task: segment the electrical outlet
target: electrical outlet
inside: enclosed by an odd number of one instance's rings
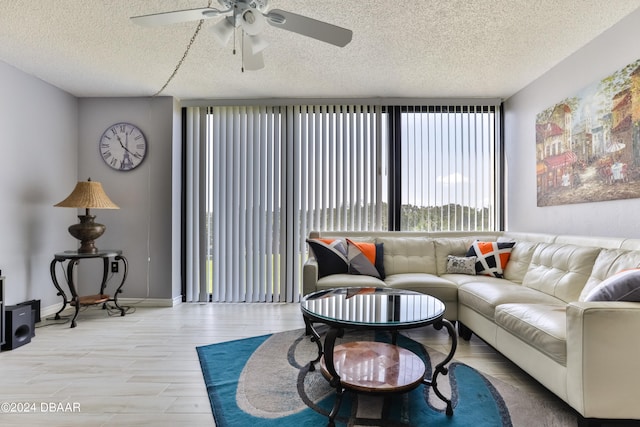
[[[117,261],[112,261],[111,264],[111,272],[113,273],[117,273],[118,271],[119,265]]]

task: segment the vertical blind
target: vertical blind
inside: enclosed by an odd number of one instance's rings
[[[495,226],[495,189],[497,114],[495,107],[339,105],[285,105],[279,106],[222,106],[186,109],[186,213],[186,301],[243,302],[298,301],[300,297],[302,266],[307,256],[306,237],[311,230],[376,230],[391,229],[436,231],[457,230],[488,230]],[[399,211],[400,225],[388,219]]]
[[[272,301],[282,301],[281,273],[283,240],[280,230],[285,217],[281,215],[282,209],[282,119],[279,107],[211,107],[207,114],[207,168],[205,177],[207,221],[207,239],[210,243],[206,258],[208,266],[206,280],[211,292],[213,301],[235,302]]]
[[[206,110],[204,148],[206,161],[199,172],[190,173],[192,180],[201,181],[206,195],[199,205],[192,197],[190,209],[204,211],[205,220],[198,234],[191,225],[187,230],[187,259],[195,255],[190,248],[198,246],[198,235],[207,242],[206,249],[200,259],[200,267],[189,259],[187,270],[201,270],[204,264],[204,274],[187,274],[188,301],[202,300],[203,293],[210,294],[213,302],[298,301],[300,296],[302,265],[306,259],[306,237],[311,230],[369,230],[382,228],[382,218],[380,178],[380,152],[376,142],[379,131],[379,109],[375,107],[353,106],[290,106],[284,107],[240,106],[235,107],[211,107]],[[203,110],[189,108],[187,123],[195,126]],[[198,156],[202,149],[187,148],[187,156]],[[195,225],[198,214],[193,212],[188,215]],[[200,164],[194,159],[188,163],[195,166]],[[189,131],[186,139],[193,137],[194,131]],[[188,141],[188,146],[193,145],[196,141]]]
[[[289,108],[288,122],[293,124],[290,135],[294,184],[292,195],[298,196],[292,201],[299,211],[300,231],[319,230],[375,230],[383,228],[382,204],[382,176],[379,172],[382,166],[382,157],[378,141],[380,130],[380,107],[352,106],[294,106]]]
[[[342,106],[291,106],[287,108],[287,146],[288,158],[286,171],[287,177],[287,267],[292,274],[286,284],[288,290],[287,301],[298,300],[300,295],[302,265],[306,258],[306,245],[305,238],[311,230],[378,230],[383,228],[383,218],[380,200],[382,196],[381,180],[378,172],[382,161],[378,147],[377,137],[379,133],[380,108],[354,105]]]
[[[183,185],[184,191],[185,214],[184,229],[185,238],[183,266],[184,265],[185,295],[186,301],[207,301],[209,293],[206,283],[206,258],[202,255],[206,253],[207,243],[206,234],[202,232],[206,227],[205,207],[203,203],[207,198],[203,178],[207,159],[206,155],[207,139],[206,113],[204,109],[194,108],[186,109],[184,128],[186,142],[184,149],[184,167],[188,174]]]

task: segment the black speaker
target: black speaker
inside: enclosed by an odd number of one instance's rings
[[[31,337],[35,337],[35,325],[41,321],[40,310],[40,300],[29,300],[31,301],[26,301],[15,305],[20,306],[30,306],[33,320],[33,324]]]
[[[8,350],[12,350],[30,342],[34,328],[34,319],[32,313],[31,305],[14,305],[5,307],[5,343],[1,348],[3,351]]]
[[[27,301],[16,304],[18,306],[29,305],[34,312],[34,324],[41,322],[41,317],[40,312],[41,308],[40,300],[29,300],[31,301]]]

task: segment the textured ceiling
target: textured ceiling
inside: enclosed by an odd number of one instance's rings
[[[270,0],[269,7],[297,13],[353,30],[353,42],[342,48],[269,26],[262,34],[271,43],[264,52],[265,69],[241,73],[241,57],[232,53],[232,46],[220,47],[213,38],[209,29],[220,17],[207,20],[178,73],[162,94],[182,99],[231,98],[424,97],[509,97],[639,7],[640,0],[425,0],[418,1],[363,0]],[[157,92],[171,75],[196,29],[197,21],[152,28],[135,25],[128,17],[172,10],[205,7],[209,0],[48,0],[44,1],[0,0],[0,59],[78,97],[149,96]],[[217,0],[212,0],[212,7],[219,7]]]

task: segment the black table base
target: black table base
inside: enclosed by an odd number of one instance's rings
[[[56,320],[60,320],[60,313],[66,308],[67,304],[75,306],[75,311],[71,323],[71,328],[76,328],[76,319],[79,313],[79,309],[81,305],[89,305],[102,302],[104,310],[107,302],[113,302],[119,311],[120,310],[121,316],[125,316],[125,309],[118,304],[118,296],[122,291],[128,272],[128,263],[121,250],[102,250],[95,253],[80,253],[76,251],[67,251],[55,254],[50,266],[50,272],[53,283],[58,292],[57,295],[63,297],[63,307],[54,315]],[[101,284],[99,290],[99,296],[102,297],[105,293],[106,288],[109,275],[109,265],[111,259],[123,264],[123,269],[121,282],[115,291],[113,297],[103,298],[97,298],[95,302],[81,302],[81,297],[78,295],[74,281],[74,269],[81,259],[92,259],[94,258],[101,258],[103,262],[103,274]],[[59,263],[64,266],[64,262],[67,262],[65,278],[71,296],[70,300],[60,285],[57,278],[56,271],[56,264]]]

